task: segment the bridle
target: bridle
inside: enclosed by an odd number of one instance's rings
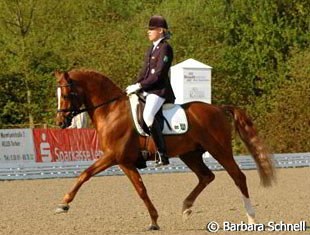
[[[69,114],[64,116],[65,119],[63,125],[60,127],[65,128],[71,125],[72,119],[77,115],[86,111],[94,110],[100,107],[106,106],[112,103],[121,98],[124,94],[120,95],[100,104],[90,107],[81,108],[77,107],[73,107],[77,105],[73,105],[72,107],[66,109],[62,109],[58,108],[56,113],[69,113]],[[62,87],[66,87],[70,88],[70,91],[68,95],[63,96],[63,98],[69,100],[70,102],[70,106],[71,106],[77,102],[73,102],[74,99],[78,100],[80,98],[78,93],[73,91],[74,85],[74,83],[72,79],[65,79],[67,80],[67,84],[61,85],[57,85],[57,89],[61,89]]]

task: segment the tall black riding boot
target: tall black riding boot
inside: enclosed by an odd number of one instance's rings
[[[164,138],[159,124],[155,118],[153,125],[149,128],[150,130],[150,132],[153,139],[157,147],[158,151],[157,150],[158,158],[160,158],[156,161],[156,165],[155,166],[157,167],[170,164],[169,163],[169,160],[167,155],[166,152],[166,146]]]

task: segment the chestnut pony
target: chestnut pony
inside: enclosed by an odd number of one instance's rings
[[[159,226],[157,222],[158,216],[157,211],[149,197],[140,175],[136,167],[140,150],[145,147],[146,137],[139,136],[135,129],[132,121],[129,100],[125,93],[109,79],[100,73],[89,70],[73,70],[68,72],[56,72],[58,101],[57,124],[63,128],[69,127],[73,116],[83,111],[87,111],[97,132],[104,155],[81,173],[73,187],[64,197],[55,212],[58,213],[67,212],[71,203],[82,185],[93,176],[114,165],[118,165],[130,180],[147,208],[151,219],[150,230],[158,230]],[[188,132],[182,135],[165,136],[167,147],[168,155],[172,157],[178,157],[198,176],[198,183],[183,202],[183,218],[187,219],[192,212],[191,208],[198,195],[202,192],[204,188],[214,180],[215,176],[203,161],[202,154],[207,151],[223,166],[241,192],[249,223],[254,223],[255,213],[250,201],[245,175],[240,170],[233,157],[231,140],[232,136],[231,124],[225,113],[229,113],[233,117],[235,128],[256,162],[262,184],[266,186],[271,185],[275,175],[271,157],[267,152],[260,139],[250,118],[241,110],[232,106],[218,106],[200,102],[191,102],[182,105],[187,115],[189,126]],[[147,147],[151,154],[150,160],[154,160],[155,146],[151,139]]]

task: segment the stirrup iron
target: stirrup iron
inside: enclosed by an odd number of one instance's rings
[[[165,156],[168,159],[164,159],[164,155],[164,154],[159,152],[158,150],[155,154],[155,167],[161,167],[159,166],[169,165],[169,160],[167,156]]]

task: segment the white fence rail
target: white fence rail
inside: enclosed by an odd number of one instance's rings
[[[81,161],[79,162],[73,162],[33,163],[4,163],[0,164],[0,180],[9,180],[32,179],[75,177],[78,175],[92,163],[91,161]],[[283,168],[310,167],[310,152],[306,153],[278,154],[274,155],[276,168]],[[181,160],[176,158],[177,159],[171,159],[171,164],[165,167],[159,168],[155,168],[153,162],[147,162],[148,167],[144,169],[139,170],[141,174],[167,173],[178,172],[185,172],[190,171]],[[249,170],[250,169],[256,169],[255,163],[251,156],[245,155],[247,156],[239,156],[235,157],[236,160],[241,169]],[[203,159],[207,166],[212,170],[223,170],[223,167],[214,159],[212,157]],[[99,176],[118,175],[123,175],[122,170],[118,167],[114,166],[97,175]]]

